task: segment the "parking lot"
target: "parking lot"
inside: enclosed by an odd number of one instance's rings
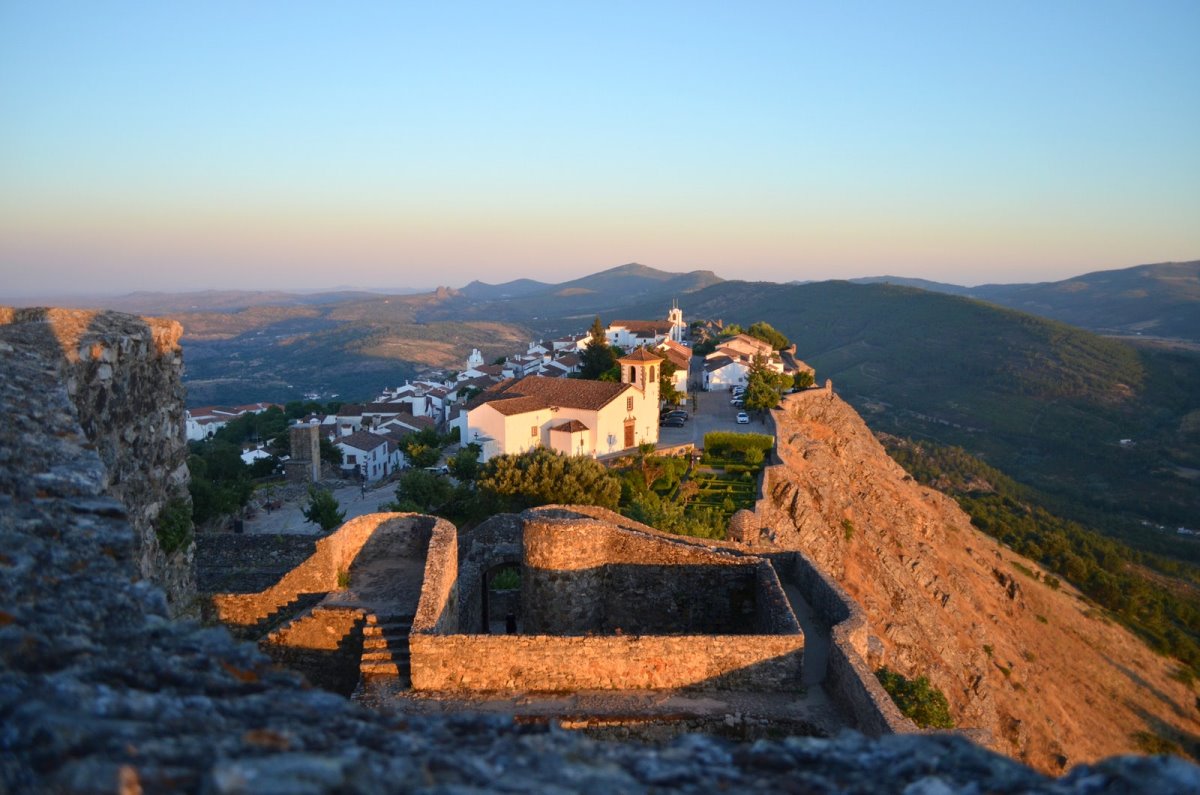
[[[765,420],[750,413],[751,424],[736,424],[736,416],[740,409],[730,404],[731,393],[724,390],[706,392],[694,392],[689,394],[689,402],[683,407],[691,416],[683,428],[659,427],[659,446],[666,447],[690,443],[702,448],[705,433],[712,431],[723,431],[769,433]]]

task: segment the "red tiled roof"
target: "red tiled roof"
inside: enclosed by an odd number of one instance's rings
[[[551,430],[572,433],[583,432],[589,430],[588,426],[578,420],[574,420],[574,419],[552,428]]]
[[[639,347],[629,354],[623,356],[618,359],[619,362],[632,362],[655,363],[662,361],[663,357],[657,355],[646,350],[645,348]]]
[[[558,406],[588,410],[597,410],[603,407],[632,387],[628,384],[580,379],[552,378],[534,375],[515,381],[511,380],[498,385],[476,397],[470,408],[490,402],[496,410],[509,416],[542,408]]]

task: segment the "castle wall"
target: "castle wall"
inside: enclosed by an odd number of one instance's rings
[[[416,514],[374,513],[354,518],[330,535],[317,541],[313,554],[270,587],[255,593],[225,593],[213,595],[211,602],[217,618],[227,624],[247,626],[257,624],[307,594],[324,594],[339,588],[339,574],[347,573],[361,550],[376,532],[385,529],[392,534],[408,531],[413,550],[430,542],[435,526],[447,523],[442,520]]]
[[[175,321],[144,318],[113,312],[35,308],[27,309],[0,308],[0,325],[12,324],[8,332],[23,336],[25,344],[37,346],[47,365],[54,367],[58,387],[64,389],[74,408],[81,428],[105,466],[107,474],[106,492],[121,502],[136,533],[139,575],[164,588],[172,614],[194,614],[197,610],[192,541],[189,535],[178,549],[165,551],[155,530],[161,513],[171,500],[179,501],[190,514],[186,438],[183,420],[185,392],[181,382],[182,354],[179,343],[183,328]]]
[[[745,635],[663,636],[438,635],[415,632],[410,639],[413,687],[418,690],[451,691],[527,690],[544,691],[704,688],[774,691],[799,687],[802,673],[803,635],[769,636]]]
[[[744,634],[756,631],[759,592],[772,587],[755,560],[729,552],[676,541],[656,534],[643,533],[579,514],[568,518],[549,511],[525,516],[522,586],[523,630],[533,634],[572,635],[623,632],[635,634]],[[786,608],[786,599],[779,588],[777,601]]]
[[[770,562],[736,552],[615,524],[616,515],[595,509],[543,508],[515,516],[498,516],[463,534],[457,546],[435,534],[431,542],[421,602],[410,638],[413,686],[417,689],[446,691],[713,688],[776,690],[799,687],[805,641]],[[487,568],[511,559],[512,549],[522,550],[522,635],[469,634],[480,625],[477,609],[464,603],[480,601],[478,589]],[[462,555],[455,581],[455,552]],[[447,616],[465,619],[456,625]],[[731,589],[742,601],[729,597]]]

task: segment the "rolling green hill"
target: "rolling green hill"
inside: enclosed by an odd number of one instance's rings
[[[831,377],[837,390],[858,408],[874,429],[961,446],[1058,500],[1060,511],[1134,540],[1166,535],[1136,523],[1143,518],[1164,524],[1200,527],[1200,378],[1200,356],[1187,352],[1135,346],[1052,321],[969,299],[890,285],[831,282],[787,286],[765,283],[725,282],[690,295],[685,309],[689,318],[717,318],[746,325],[761,318],[789,336],[798,345],[798,356],[817,368],[818,384]],[[1170,536],[1170,544],[1192,559],[1200,553],[1200,544]]]

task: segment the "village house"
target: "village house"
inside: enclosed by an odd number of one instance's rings
[[[334,443],[343,454],[342,470],[354,470],[364,481],[374,481],[386,476],[392,472],[392,461],[389,456],[389,439],[385,436],[364,431],[357,431],[347,436],[339,437]]]
[[[682,343],[686,327],[683,320],[682,310],[674,303],[665,321],[625,320],[613,320],[605,331],[609,344],[628,350],[638,347],[655,348],[667,339]]]
[[[705,389],[728,389],[746,384],[751,366],[757,357],[761,357],[768,369],[778,373],[793,375],[803,370],[812,370],[808,366],[796,359],[794,346],[786,351],[775,351],[769,343],[746,334],[739,334],[721,342],[705,359],[703,381]]]
[[[602,456],[658,441],[659,397],[658,373],[663,359],[643,348],[619,359],[621,382],[613,382],[532,376],[499,384],[478,396],[469,404],[466,414],[464,441],[480,444],[484,461],[497,455],[521,453],[540,446],[573,455]]]

